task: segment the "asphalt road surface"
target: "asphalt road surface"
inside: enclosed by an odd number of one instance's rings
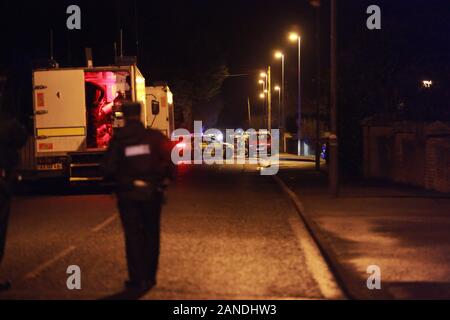
[[[169,200],[163,211],[161,256],[157,287],[141,298],[146,299],[325,299],[342,297],[336,282],[290,201],[272,177],[260,175],[257,166],[181,166],[178,180],[169,191]],[[0,294],[0,299],[103,299],[120,292],[127,275],[122,231],[113,194],[102,188],[75,188],[63,190],[46,185],[35,187],[35,194],[22,195],[14,200],[5,258],[0,270],[0,275],[12,280],[13,290]],[[75,264],[81,268],[81,290],[69,290],[66,285],[67,267]]]

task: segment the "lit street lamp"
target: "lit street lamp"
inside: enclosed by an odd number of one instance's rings
[[[422,83],[423,87],[426,88],[431,88],[433,84],[433,81],[431,80],[423,80]]]
[[[271,115],[271,67],[269,66],[267,70],[267,72],[262,72],[260,73],[260,77],[265,79],[265,89],[264,93],[268,94],[267,95],[267,111],[266,109],[267,114],[268,130],[271,130],[271,120],[272,122]]]
[[[259,80],[259,83],[263,85],[263,91],[267,90],[268,86],[268,78],[267,73],[263,72],[260,73],[260,78],[264,78]]]
[[[261,100],[265,100],[263,101],[264,113],[268,112],[267,111],[266,102],[266,94],[265,94],[267,91],[267,77],[266,73],[262,72],[260,74],[260,78],[264,78],[264,81],[263,79],[259,79],[258,83],[261,85],[262,89],[262,91],[259,96]]]
[[[260,79],[258,82],[261,86],[262,89],[260,94],[259,96],[261,100],[265,100],[263,102],[264,113],[266,113],[266,97],[265,93],[267,89],[266,88],[266,80]],[[261,72],[260,77],[263,77],[263,73],[262,74]]]
[[[261,72],[259,77],[264,79],[260,79],[259,81],[260,85],[261,83],[264,84],[264,89],[265,91],[268,87],[268,76],[266,72]]]
[[[262,92],[264,92],[266,89],[265,81],[261,79],[257,82],[261,85]]]
[[[297,33],[291,32],[289,35],[289,40],[292,42],[297,42],[298,44],[298,107],[297,112],[298,114],[297,125],[298,153],[299,157],[300,156],[302,152],[301,133],[301,38]]]

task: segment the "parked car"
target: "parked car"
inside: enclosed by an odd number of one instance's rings
[[[259,157],[261,155],[265,155],[270,156],[271,154],[271,135],[269,131],[265,130],[259,130],[256,135],[256,139],[247,136],[246,151],[246,155],[249,156],[251,150],[255,150],[257,154],[255,154]]]

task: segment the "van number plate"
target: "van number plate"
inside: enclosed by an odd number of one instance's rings
[[[58,163],[56,164],[41,164],[37,165],[37,169],[43,171],[49,171],[58,170],[62,170],[63,168],[62,164]]]

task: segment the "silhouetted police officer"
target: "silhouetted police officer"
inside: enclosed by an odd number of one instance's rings
[[[25,129],[20,124],[17,120],[7,119],[5,115],[0,115],[0,264],[3,259],[6,241],[6,236],[11,204],[12,186],[15,179],[14,170],[19,161],[19,149],[25,145],[27,137]],[[0,291],[9,289],[12,285],[8,281],[0,282]]]
[[[160,244],[160,215],[164,197],[163,193],[168,184],[169,180],[174,178],[175,167],[171,160],[171,142],[161,132],[145,128],[140,119],[141,115],[141,105],[137,103],[123,103],[122,109],[126,125],[115,133],[103,161],[102,166],[106,178],[111,178],[117,183],[117,191],[118,205],[125,235],[126,253],[128,265],[129,280],[125,282],[128,289],[149,290],[156,284],[156,276],[158,264]]]

